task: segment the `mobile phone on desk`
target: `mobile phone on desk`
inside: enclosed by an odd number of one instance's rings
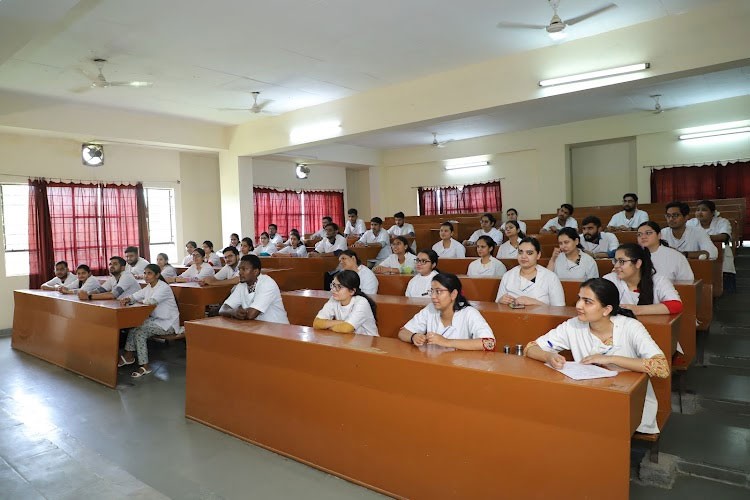
[[[525,308],[525,305],[514,301],[509,304],[509,307],[512,309],[521,309]]]

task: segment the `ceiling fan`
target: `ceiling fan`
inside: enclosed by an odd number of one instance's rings
[[[445,145],[453,141],[453,139],[449,139],[444,141],[438,141],[437,136],[437,132],[432,132],[433,138],[433,140],[431,144],[432,146],[437,148],[441,148],[445,147]]]
[[[650,96],[653,100],[654,98],[655,103],[654,108],[652,111],[653,114],[660,114],[664,112],[664,110],[660,102],[661,94],[655,94]]]
[[[549,5],[553,10],[553,15],[548,25],[541,25],[511,22],[502,22],[498,23],[497,27],[503,29],[509,28],[512,29],[527,29],[544,30],[554,39],[562,39],[565,35],[564,31],[567,26],[574,25],[589,19],[604,12],[617,7],[615,3],[609,3],[584,14],[564,20],[558,15],[558,8],[561,0],[548,0]]]
[[[267,113],[269,112],[264,112],[264,108],[273,101],[269,100],[266,100],[261,103],[257,102],[261,91],[253,91],[251,93],[253,97],[253,105],[249,108],[219,108],[219,110],[224,111],[248,111],[255,114],[261,113],[262,112]]]
[[[126,87],[132,87],[136,88],[153,86],[153,82],[145,81],[110,81],[104,76],[103,71],[104,66],[107,62],[107,60],[102,58],[96,58],[92,60],[98,69],[98,74],[93,76],[84,71],[81,72],[90,79],[92,84],[78,91],[84,91],[93,88]]]

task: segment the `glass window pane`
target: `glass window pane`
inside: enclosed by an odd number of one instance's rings
[[[172,243],[172,244],[155,244],[150,245],[150,254],[152,263],[156,263],[158,254],[161,253],[166,253],[169,257],[168,262],[173,265],[181,265],[183,259],[178,259],[176,245]]]
[[[174,197],[172,189],[152,188],[146,188],[145,191],[147,204],[149,212],[149,238],[151,244],[175,244],[175,239],[176,227],[174,213]]]
[[[29,251],[23,251],[21,252],[5,252],[5,262],[6,276],[23,276],[29,274]]]
[[[28,217],[29,187],[26,185],[16,185],[6,184],[1,186],[2,204],[2,218],[4,234],[5,251],[28,250]]]

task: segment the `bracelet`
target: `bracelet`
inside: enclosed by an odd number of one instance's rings
[[[415,335],[417,335],[416,331],[415,333],[412,334],[410,338],[410,341],[413,345],[414,343],[413,339]]]
[[[494,351],[496,343],[495,339],[490,337],[486,337],[481,339],[482,340],[483,348],[486,351]]]

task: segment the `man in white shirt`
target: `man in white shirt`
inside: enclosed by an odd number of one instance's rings
[[[571,217],[574,211],[574,207],[571,204],[563,203],[557,211],[557,217],[551,219],[545,224],[541,230],[541,233],[551,233],[555,234],[564,227],[571,227],[577,230],[578,226],[576,219]]]
[[[279,288],[275,281],[268,276],[261,274],[261,262],[259,257],[254,255],[247,255],[242,257],[239,264],[239,272],[241,283],[226,300],[218,313],[223,316],[243,320],[255,320],[289,324],[288,318],[284,308]]]
[[[70,273],[68,263],[65,261],[60,261],[55,264],[54,271],[55,277],[40,286],[42,290],[59,290],[62,286],[68,287],[77,281],[76,275]]]
[[[149,265],[149,262],[143,258],[139,256],[139,248],[134,246],[130,246],[125,249],[124,253],[127,264],[124,270],[133,274],[136,279],[141,279],[147,265]]]
[[[668,243],[670,247],[682,253],[688,258],[701,258],[702,255],[712,260],[718,258],[718,250],[706,232],[700,228],[686,226],[687,216],[690,211],[689,205],[683,202],[675,201],[666,205],[666,216],[668,227],[661,231],[661,237]]]
[[[337,255],[342,251],[347,250],[348,246],[346,238],[338,234],[338,225],[334,223],[331,223],[326,226],[326,237],[316,244],[311,256],[318,255],[326,256],[331,255]]]
[[[363,220],[358,218],[358,213],[357,209],[352,208],[347,211],[348,219],[345,226],[344,232],[344,236],[348,237],[351,236],[360,236],[365,233],[366,229],[365,224]]]
[[[623,195],[623,210],[613,215],[608,224],[607,230],[611,232],[614,231],[630,231],[635,230],[644,222],[649,221],[649,215],[644,211],[637,209],[638,197],[635,193],[627,193]]]
[[[611,233],[601,231],[601,220],[595,216],[588,216],[583,219],[581,228],[583,237],[581,243],[585,252],[595,258],[612,258],[619,244],[617,237]]]
[[[283,237],[277,233],[278,230],[277,225],[272,223],[268,227],[268,233],[270,242],[278,246],[283,244]]]
[[[390,240],[389,233],[382,229],[382,219],[378,217],[373,217],[371,220],[371,229],[366,231],[353,246],[357,247],[380,246],[381,248],[375,259],[377,265],[391,254]]]
[[[217,273],[212,276],[208,276],[198,281],[201,286],[237,285],[240,282],[238,265],[239,261],[239,253],[235,246],[229,246],[223,249],[223,255],[226,264]]]
[[[322,224],[321,229],[314,233],[312,233],[307,241],[312,241],[322,239],[326,237],[325,227],[333,222],[331,216],[326,216],[322,218]]]
[[[415,236],[415,233],[413,225],[405,222],[405,214],[402,212],[397,212],[394,216],[395,224],[388,229],[388,233],[390,237],[399,236]]]
[[[78,293],[79,300],[109,300],[116,299],[120,297],[129,297],[142,289],[140,285],[131,272],[126,271],[126,260],[118,256],[112,256],[109,261],[109,268],[110,276],[104,284],[92,292],[88,292],[82,289]]]
[[[193,264],[193,259],[192,255],[197,247],[197,243],[191,240],[187,242],[185,246],[186,254],[185,258],[183,259],[182,266],[188,267]]]

